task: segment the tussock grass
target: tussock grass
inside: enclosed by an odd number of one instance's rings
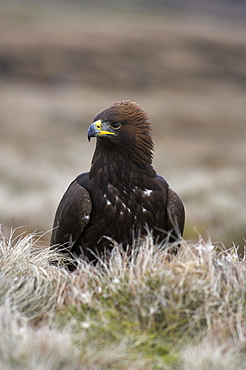
[[[234,247],[229,250],[214,247],[210,241],[199,240],[195,245],[183,241],[178,255],[171,256],[166,245],[155,246],[150,235],[130,253],[123,252],[119,246],[115,246],[110,259],[99,261],[97,266],[93,266],[84,261],[80,261],[78,269],[73,273],[69,273],[63,266],[63,257],[53,250],[37,248],[39,241],[36,235],[31,234],[15,240],[13,235],[7,241],[2,234],[0,245],[0,368],[5,369],[146,369],[154,368],[169,369],[243,369],[245,364],[246,336],[246,273],[245,258],[240,260]],[[50,264],[55,260],[57,265]]]

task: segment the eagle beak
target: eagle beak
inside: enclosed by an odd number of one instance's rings
[[[97,120],[90,125],[88,131],[88,139],[90,142],[91,137],[98,137],[111,135],[115,135],[115,133],[107,122],[101,122],[101,120]]]

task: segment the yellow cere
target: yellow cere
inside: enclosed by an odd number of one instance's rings
[[[101,120],[97,120],[99,121],[94,122],[94,124],[98,130],[101,130],[101,124],[102,126]]]
[[[102,135],[115,135],[115,133],[113,132],[105,131],[101,130],[102,128],[102,124],[101,120],[97,120],[99,121],[95,121],[94,124],[99,132],[99,136]]]

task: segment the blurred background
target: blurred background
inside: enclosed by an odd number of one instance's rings
[[[197,240],[200,233],[206,240],[209,235],[214,243],[220,241],[230,248],[233,244],[245,246],[246,233],[246,2],[231,0],[109,1],[1,0],[0,5],[0,222],[6,235],[11,228],[21,227],[17,232],[31,231],[45,232],[43,240],[48,242],[57,205],[70,182],[80,173],[88,171],[96,141],[87,142],[87,128],[98,113],[118,100],[127,99],[137,102],[149,115],[153,124],[155,148],[154,167],[181,197],[186,207],[186,218],[185,239]]]

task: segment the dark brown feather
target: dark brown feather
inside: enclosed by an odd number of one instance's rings
[[[147,114],[136,104],[128,101],[118,102],[96,116],[94,121],[106,122],[109,126],[113,122],[119,122],[121,127],[111,135],[98,136],[95,152],[92,161],[90,172],[77,177],[64,195],[57,209],[51,241],[51,245],[61,245],[65,243],[68,252],[76,256],[82,256],[95,261],[95,256],[113,248],[112,239],[121,244],[125,248],[133,242],[134,237],[146,234],[146,230],[152,230],[155,240],[159,242],[164,240],[171,241],[177,240],[183,233],[185,214],[182,202],[176,193],[170,189],[166,181],[153,170],[152,163],[153,143],[150,123]]]
[[[92,206],[90,196],[88,191],[83,187],[88,183],[89,177],[87,172],[80,177],[80,182],[79,184],[76,178],[70,185],[61,200],[57,209],[54,222],[54,227],[52,232],[51,241],[51,245],[54,245],[58,243],[63,245],[67,248],[71,248],[74,241],[78,239],[80,235],[89,221]]]

